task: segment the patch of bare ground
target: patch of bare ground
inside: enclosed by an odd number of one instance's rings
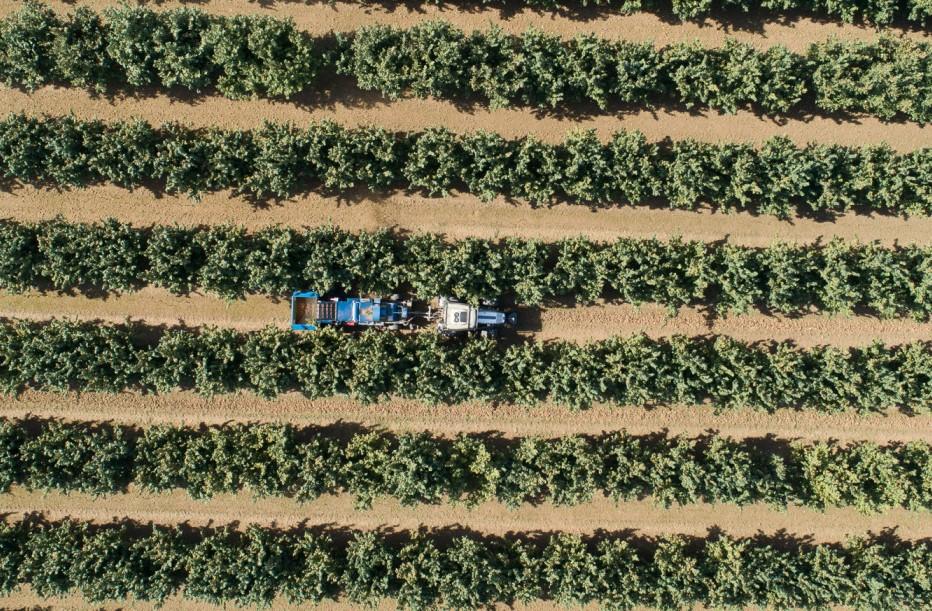
[[[189,392],[174,392],[160,395],[28,392],[0,401],[0,416],[50,418],[148,426],[161,423],[214,425],[230,422],[288,422],[296,426],[343,425],[350,430],[359,426],[398,432],[428,430],[437,436],[453,436],[459,433],[494,432],[506,438],[525,436],[549,437],[576,434],[594,434],[623,429],[635,435],[659,432],[696,436],[712,432],[738,439],[772,436],[790,440],[870,440],[879,443],[930,440],[932,415],[909,416],[895,411],[866,414],[781,410],[775,413],[741,409],[717,413],[709,406],[669,406],[644,408],[599,406],[583,411],[573,411],[561,406],[547,404],[529,408],[510,405],[469,404],[432,406],[409,400],[390,399],[368,406],[344,397],[312,400],[290,392],[270,401],[245,393],[204,398]]]
[[[932,323],[921,323],[908,319],[883,320],[866,316],[832,317],[815,313],[796,317],[753,313],[711,318],[706,310],[695,308],[684,308],[671,317],[664,307],[652,304],[637,306],[625,304],[597,303],[592,305],[569,307],[519,308],[518,338],[540,341],[557,340],[584,342],[642,333],[652,337],[668,337],[674,335],[725,335],[749,342],[790,340],[800,346],[831,345],[842,347],[865,346],[875,341],[896,344],[919,340],[932,341]],[[270,325],[288,328],[289,306],[287,300],[256,296],[230,302],[211,296],[199,294],[176,296],[163,289],[146,287],[137,292],[109,295],[102,298],[75,294],[28,292],[21,294],[0,294],[0,317],[39,320],[63,317],[119,323],[130,321],[155,326],[213,326],[253,331]]]
[[[767,47],[780,44],[800,53],[810,44],[833,37],[851,40],[874,40],[879,32],[872,27],[799,17],[784,19],[777,15],[738,16],[728,20],[713,18],[700,22],[679,22],[666,16],[643,12],[627,15],[594,7],[554,11],[535,10],[516,3],[504,8],[483,6],[476,0],[449,3],[415,2],[409,4],[389,1],[379,2],[275,0],[267,1],[233,0],[169,0],[150,4],[161,11],[182,6],[195,6],[209,13],[220,15],[254,14],[293,19],[298,27],[315,35],[322,35],[331,32],[347,32],[376,23],[406,28],[431,20],[444,20],[463,30],[484,30],[494,24],[508,33],[519,34],[532,28],[569,38],[590,33],[603,38],[651,42],[660,45],[696,40],[707,46],[721,45],[728,37],[760,47]],[[922,40],[931,38],[929,32],[891,27],[883,31]],[[48,4],[61,13],[73,12],[75,4],[70,0],[50,0]],[[79,4],[101,11],[115,3],[111,0],[81,0]],[[16,10],[22,3],[14,0],[3,0],[0,4],[0,16]]]
[[[806,218],[783,221],[771,216],[715,212],[708,209],[687,211],[641,206],[610,207],[598,210],[579,205],[563,204],[537,208],[500,199],[485,203],[469,194],[453,194],[442,199],[398,192],[380,195],[363,194],[350,198],[311,193],[285,201],[256,205],[226,192],[209,194],[197,203],[183,196],[172,196],[140,189],[133,192],[107,185],[62,192],[26,187],[0,193],[0,218],[28,221],[45,220],[60,216],[72,221],[95,222],[111,216],[140,227],[155,224],[201,225],[234,224],[254,229],[276,224],[297,227],[331,224],[353,231],[391,228],[399,231],[442,233],[450,239],[519,237],[554,241],[576,235],[608,241],[623,237],[666,239],[672,237],[708,241],[726,240],[744,246],[768,246],[777,241],[804,243],[823,242],[835,235],[850,240],[879,241],[884,244],[929,244],[932,239],[932,217],[909,218],[845,214],[830,222]]]
[[[640,130],[650,140],[691,138],[711,142],[730,141],[758,143],[775,136],[785,136],[800,144],[811,142],[857,146],[885,143],[898,151],[908,151],[932,144],[932,123],[922,126],[906,122],[885,122],[873,117],[853,116],[842,119],[823,116],[809,116],[781,119],[762,116],[743,110],[731,115],[709,110],[688,111],[663,108],[554,114],[525,109],[489,109],[481,106],[463,107],[449,101],[409,98],[390,101],[373,92],[362,91],[340,80],[330,90],[291,101],[259,100],[230,100],[216,95],[173,97],[167,94],[147,92],[112,96],[96,95],[80,89],[44,87],[30,94],[0,86],[0,107],[6,112],[44,113],[57,115],[72,114],[83,119],[120,119],[141,118],[156,124],[177,121],[197,126],[214,126],[243,129],[256,128],[266,121],[304,124],[314,120],[330,119],[349,126],[376,125],[392,130],[413,131],[432,126],[442,126],[459,133],[478,130],[492,131],[511,139],[531,135],[552,143],[563,141],[568,132],[577,129],[594,129],[603,140],[618,130]]]
[[[232,605],[215,605],[205,602],[192,601],[179,596],[170,597],[160,606],[153,603],[137,601],[129,598],[116,602],[90,603],[77,594],[60,597],[43,598],[34,593],[27,585],[8,595],[0,595],[0,609],[8,611],[148,611],[158,611],[166,609],[182,611],[215,611],[233,608],[239,608]],[[286,611],[321,609],[329,611],[357,611],[362,608],[369,608],[345,601],[330,601],[316,605],[298,605],[290,603],[285,598],[277,598],[271,604],[270,609]],[[510,606],[499,605],[494,608],[504,611],[566,611],[566,606],[548,602],[535,602],[526,604],[518,602]],[[398,608],[394,601],[382,601],[370,607],[375,611],[393,611]],[[591,604],[575,608],[586,611],[597,611],[597,605]]]
[[[78,594],[72,594],[68,596],[57,596],[45,598],[37,594],[28,586],[24,586],[9,594],[0,597],[0,608],[9,611],[158,611],[165,609],[184,611],[217,611],[221,609],[239,608],[232,605],[224,606],[188,600],[179,596],[172,596],[159,606],[154,603],[138,601],[129,598],[116,602],[90,603]],[[293,605],[283,598],[272,601],[271,609],[280,609],[284,611],[331,609],[343,611],[358,610],[360,606],[345,602],[329,602],[318,605],[311,604]],[[516,605],[515,610],[527,609],[528,611],[539,609],[566,609],[557,605],[541,605],[532,606]],[[394,603],[386,601],[374,606],[376,611],[389,611],[399,608]]]
[[[815,541],[843,541],[847,536],[892,530],[903,539],[932,537],[932,522],[928,513],[895,509],[876,515],[865,515],[849,508],[822,511],[798,507],[777,511],[765,505],[699,504],[662,508],[649,499],[617,503],[601,495],[576,507],[562,507],[549,504],[524,505],[514,510],[492,500],[472,509],[447,503],[406,507],[391,498],[378,499],[369,510],[355,509],[352,495],[325,496],[303,505],[289,498],[254,498],[248,493],[220,495],[208,501],[193,500],[183,491],[154,495],[131,489],[129,493],[99,497],[80,493],[31,492],[18,488],[0,496],[0,512],[12,519],[32,511],[40,512],[50,519],[70,518],[106,523],[126,517],[137,521],[167,524],[184,523],[194,526],[245,525],[253,523],[284,528],[324,524],[363,530],[385,529],[408,530],[455,527],[496,535],[504,535],[515,532],[539,532],[560,531],[588,534],[598,531],[617,532],[630,530],[648,536],[676,533],[702,537],[717,528],[737,537],[784,532],[811,537]]]

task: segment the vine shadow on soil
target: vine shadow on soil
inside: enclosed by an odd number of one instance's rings
[[[803,21],[809,21],[820,25],[837,26],[844,23],[841,19],[821,12],[798,8],[775,11],[762,9],[744,11],[738,8],[716,6],[712,13],[694,18],[681,18],[674,13],[671,4],[662,1],[663,6],[644,6],[632,12],[621,11],[610,2],[603,4],[587,4],[580,0],[557,0],[556,6],[535,6],[527,0],[359,0],[355,3],[366,9],[390,14],[400,12],[416,15],[427,14],[427,7],[473,14],[496,11],[501,19],[506,20],[528,13],[541,17],[558,16],[569,21],[586,23],[614,16],[651,14],[667,25],[694,24],[730,32],[764,33],[767,25],[776,24],[791,27]],[[330,0],[249,0],[250,4],[269,10],[282,6],[302,4],[308,7],[336,7],[337,2]],[[922,25],[908,20],[899,15],[890,24],[875,26],[858,18],[852,25],[870,29],[895,28],[916,32],[924,31]],[[169,0],[139,0],[140,4],[161,7]],[[196,6],[209,4],[210,0],[182,0],[183,4]],[[79,5],[78,0],[63,0],[69,5]]]

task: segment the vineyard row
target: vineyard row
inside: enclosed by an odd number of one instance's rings
[[[270,123],[253,131],[190,128],[176,123],[155,127],[141,121],[107,123],[64,117],[35,117],[13,114],[0,121],[0,170],[7,182],[68,189],[109,182],[128,189],[146,185],[197,198],[203,193],[228,189],[257,200],[288,197],[311,190],[340,194],[363,187],[371,191],[406,189],[437,197],[455,190],[471,193],[486,201],[501,195],[543,205],[561,201],[590,205],[633,205],[666,202],[671,208],[692,210],[710,204],[724,211],[745,210],[787,218],[793,214],[825,216],[857,210],[885,214],[932,215],[932,147],[899,155],[886,146],[851,147],[811,144],[801,148],[784,137],[773,138],[759,147],[738,143],[716,144],[691,140],[651,143],[639,132],[617,131],[606,145],[591,131],[571,132],[562,144],[548,145],[533,137],[509,140],[488,131],[456,135],[442,128],[398,133],[375,127],[346,128],[331,122],[314,123],[306,128]]]
[[[816,309],[836,315],[867,310],[885,317],[910,315],[924,321],[932,312],[932,248],[915,246],[885,248],[876,243],[863,245],[834,240],[824,245],[798,246],[779,243],[765,249],[693,241],[620,238],[608,244],[574,237],[551,244],[526,239],[445,241],[437,234],[421,234],[405,237],[386,231],[352,233],[329,227],[298,230],[273,226],[254,233],[232,226],[188,228],[169,226],[136,228],[111,219],[99,224],[70,223],[62,220],[35,223],[0,222],[0,288],[17,292],[32,287],[63,290],[128,291],[149,283],[182,294],[198,289],[232,300],[248,293],[284,296],[297,289],[310,289],[325,294],[335,290],[381,295],[409,293],[425,300],[446,294],[475,302],[512,296],[518,303],[537,305],[562,296],[586,303],[601,297],[628,303],[654,302],[666,305],[671,313],[688,304],[708,305],[720,313],[741,313],[754,306],[770,311],[798,313]]]
[[[242,334],[228,329],[167,329],[54,320],[49,323],[6,321],[0,324],[0,385],[9,392],[26,389],[120,392],[125,390],[168,391],[188,388],[207,395],[247,390],[269,398],[294,389],[312,398],[348,395],[367,404],[393,396],[434,404],[491,401],[531,405],[547,400],[578,410],[599,401],[615,405],[698,404],[708,400],[719,408],[753,408],[771,411],[786,407],[832,412],[855,410],[863,413],[897,407],[909,413],[928,413],[932,404],[932,349],[921,341],[889,348],[878,343],[866,348],[842,350],[830,347],[799,349],[788,343],[747,344],[726,337],[653,340],[641,335],[579,345],[565,342],[521,344],[505,347],[491,340],[448,341],[433,333],[401,334],[370,332],[355,336],[331,329],[303,334],[272,328]]]
[[[308,502],[326,494],[350,493],[359,508],[367,508],[378,497],[393,497],[404,505],[451,502],[471,507],[493,499],[515,508],[524,503],[583,504],[599,493],[616,501],[651,497],[661,506],[702,502],[747,504],[761,501],[782,509],[795,504],[819,509],[852,506],[867,514],[901,506],[912,510],[932,510],[932,446],[923,442],[886,446],[863,442],[846,445],[831,442],[795,443],[773,439],[740,441],[712,434],[696,439],[658,434],[636,437],[623,432],[590,437],[500,439],[494,433],[438,438],[423,432],[397,436],[362,429],[348,437],[343,431],[274,424],[231,425],[208,428],[155,426],[144,429],[94,424],[0,419],[0,493],[17,483],[33,490],[114,494],[133,484],[149,494],[181,489],[198,499],[247,490],[258,496],[285,496]]]
[[[245,531],[143,525],[126,521],[118,525],[97,526],[68,520],[50,523],[35,519],[0,526],[0,592],[28,584],[39,597],[59,596],[76,591],[93,602],[134,599],[161,601],[179,593],[185,599],[255,607],[268,606],[279,597],[295,603],[331,601],[339,597],[356,604],[374,605],[391,598],[403,609],[455,608],[476,609],[507,603],[550,600],[565,606],[595,603],[605,609],[721,607],[923,609],[932,603],[927,567],[932,566],[932,548],[928,543],[858,538],[843,545],[813,545],[797,540],[738,539],[718,534],[701,540],[674,536],[648,541],[612,534],[595,540],[568,534],[521,535],[505,539],[453,532],[384,533],[314,529],[287,531],[250,525]]]
[[[585,35],[569,42],[533,29],[516,37],[495,29],[467,33],[439,20],[403,29],[380,25],[363,27],[351,34],[316,38],[297,29],[292,21],[250,15],[212,16],[192,7],[161,12],[138,6],[119,6],[98,14],[83,7],[64,18],[42,4],[30,2],[0,23],[0,81],[29,89],[53,82],[100,90],[112,87],[166,87],[198,92],[214,90],[229,98],[290,97],[327,90],[321,71],[349,76],[362,88],[393,98],[409,95],[477,102],[497,107],[517,105],[554,109],[580,103],[605,109],[623,105],[676,104],[687,108],[708,107],[731,113],[744,106],[769,114],[807,111],[811,106],[827,113],[869,113],[885,119],[903,118],[924,123],[932,119],[932,46],[905,38],[881,37],[870,43],[834,39],[811,45],[805,54],[796,54],[779,45],[763,51],[731,39],[719,48],[707,49],[694,42],[658,48],[649,43],[616,42]]]

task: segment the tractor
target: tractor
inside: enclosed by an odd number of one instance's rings
[[[517,314],[512,311],[501,310],[488,303],[477,307],[450,297],[441,297],[436,300],[437,308],[428,307],[425,312],[413,312],[411,301],[402,301],[396,294],[385,300],[380,298],[338,297],[323,299],[318,293],[311,291],[295,291],[291,297],[291,329],[297,331],[313,331],[323,326],[332,326],[353,329],[378,328],[395,331],[414,328],[419,321],[436,323],[436,330],[446,336],[474,334],[484,337],[497,337],[502,328],[514,328],[517,324]]]
[[[478,307],[449,297],[440,297],[438,301],[440,307],[435,311],[428,309],[428,319],[436,322],[437,331],[443,335],[450,336],[465,334],[476,334],[481,336],[494,338],[498,336],[502,328],[513,328],[517,326],[517,313],[513,311],[504,311],[497,308],[492,304],[487,303]]]

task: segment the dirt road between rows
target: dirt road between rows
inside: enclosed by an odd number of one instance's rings
[[[779,44],[802,53],[810,44],[832,37],[849,40],[875,40],[880,33],[874,27],[807,18],[782,19],[778,14],[761,13],[729,20],[708,19],[702,23],[690,22],[682,23],[670,18],[647,13],[624,15],[594,7],[563,12],[513,8],[503,9],[482,5],[478,0],[467,10],[453,3],[416,2],[409,4],[381,2],[274,0],[261,2],[246,0],[200,0],[188,1],[169,0],[158,2],[154,9],[164,10],[191,5],[212,14],[222,15],[253,14],[292,19],[300,29],[319,35],[335,32],[348,32],[375,23],[405,28],[432,20],[444,20],[463,30],[485,30],[494,25],[511,34],[520,34],[531,28],[568,38],[590,33],[603,38],[650,42],[661,45],[694,40],[708,46],[721,45],[727,37],[764,48]],[[919,29],[883,28],[884,32],[927,41],[932,35]],[[45,2],[59,13],[74,12],[75,3],[68,0],[52,0]],[[76,4],[99,11],[114,5],[113,0],[82,0]],[[15,0],[3,0],[0,4],[0,17],[16,10],[22,4]]]
[[[24,586],[7,595],[0,595],[0,609],[8,611],[161,611],[168,609],[175,611],[221,611],[239,607],[232,605],[216,605],[205,602],[192,601],[177,595],[169,598],[160,605],[150,602],[137,601],[130,597],[116,602],[88,602],[78,593],[60,597],[39,597],[28,586]],[[269,608],[279,611],[293,611],[313,609],[325,609],[329,611],[359,611],[360,605],[344,601],[333,602],[329,601],[316,606],[305,604],[299,605],[289,603],[285,598],[276,598]],[[514,611],[565,611],[566,607],[555,604],[537,603],[526,605],[519,603],[513,606]],[[384,601],[371,607],[375,611],[394,611],[398,608],[394,601]],[[595,604],[579,608],[586,611],[597,611]]]
[[[141,227],[156,224],[179,225],[206,225],[233,224],[255,229],[272,225],[303,227],[331,224],[354,231],[388,228],[401,232],[427,232],[443,234],[449,239],[521,237],[552,241],[574,236],[584,236],[594,240],[610,241],[622,237],[667,239],[673,237],[706,241],[726,240],[737,245],[764,247],[779,241],[803,243],[827,242],[833,236],[862,241],[879,241],[884,244],[932,244],[932,217],[903,218],[886,216],[844,215],[831,222],[808,219],[779,220],[775,217],[719,213],[708,210],[686,211],[640,207],[618,207],[595,210],[579,205],[562,204],[541,208],[499,199],[485,204],[472,195],[455,194],[442,199],[399,193],[377,196],[362,194],[357,199],[311,194],[259,207],[225,192],[207,195],[198,203],[185,197],[160,194],[141,189],[132,192],[113,186],[99,186],[86,189],[61,192],[28,187],[0,193],[0,218],[28,221],[46,220],[60,216],[70,221],[93,222],[112,217]]]
[[[511,509],[497,502],[486,502],[473,509],[447,504],[405,507],[392,499],[379,499],[369,510],[357,510],[350,495],[327,496],[303,505],[286,498],[254,498],[248,493],[221,495],[209,501],[193,500],[183,491],[154,495],[131,490],[126,494],[98,497],[80,493],[33,492],[15,488],[9,493],[0,495],[0,512],[12,519],[31,511],[40,511],[50,519],[71,518],[105,523],[125,517],[139,521],[167,524],[184,523],[194,526],[234,524],[245,526],[251,523],[287,528],[303,525],[337,525],[357,529],[415,530],[420,526],[431,528],[455,527],[496,535],[527,531],[559,531],[588,534],[601,530],[611,532],[628,530],[647,536],[677,533],[704,537],[717,528],[737,537],[781,532],[810,537],[816,542],[843,541],[849,536],[892,530],[904,539],[932,537],[932,522],[928,513],[892,510],[879,515],[865,515],[849,508],[821,511],[797,507],[775,510],[761,504],[742,507],[729,504],[695,504],[664,509],[650,500],[616,503],[602,496],[576,507],[559,507],[548,504]]]
[[[6,112],[46,113],[58,115],[73,114],[78,118],[112,120],[140,118],[156,124],[174,121],[197,126],[214,126],[235,129],[259,128],[266,121],[303,124],[316,120],[329,119],[349,126],[374,125],[397,131],[414,131],[433,126],[442,126],[458,133],[480,130],[492,131],[510,139],[531,135],[550,143],[562,142],[571,130],[594,129],[603,140],[619,130],[640,130],[650,141],[692,139],[711,142],[746,142],[758,144],[774,136],[786,136],[801,145],[810,142],[856,146],[884,143],[899,151],[908,151],[932,145],[932,123],[923,126],[905,122],[888,123],[869,116],[858,116],[846,121],[820,116],[785,119],[771,118],[744,111],[729,115],[710,110],[683,111],[664,108],[562,115],[523,109],[464,108],[443,100],[407,98],[392,102],[372,92],[365,92],[342,84],[313,98],[291,101],[245,100],[236,101],[213,95],[178,98],[156,93],[110,97],[92,94],[80,89],[44,87],[30,94],[0,86],[0,107]]]
[[[712,318],[704,309],[685,308],[672,318],[663,306],[651,304],[638,307],[625,304],[597,303],[587,306],[539,308],[519,308],[518,337],[538,341],[559,340],[585,342],[643,333],[653,337],[668,337],[674,335],[725,335],[746,341],[790,340],[803,347],[818,345],[865,346],[878,340],[888,344],[896,344],[919,340],[932,341],[932,323],[920,323],[910,319],[883,320],[866,316],[846,317],[811,314],[798,317],[768,316],[757,313]],[[22,294],[0,294],[0,317],[45,320],[52,318],[70,318],[120,323],[130,321],[155,326],[216,326],[248,331],[272,325],[288,329],[290,309],[287,300],[256,296],[230,302],[209,295],[174,296],[164,289],[146,287],[137,292],[111,295],[103,298],[74,294],[29,292]]]
[[[497,432],[503,437],[536,436],[549,437],[576,434],[594,434],[623,429],[638,435],[666,431],[672,435],[698,436],[711,432],[739,439],[771,436],[791,440],[868,440],[880,443],[920,440],[931,441],[932,415],[908,416],[898,412],[863,414],[781,410],[773,414],[745,409],[716,413],[710,406],[682,406],[645,408],[598,406],[578,413],[558,405],[544,405],[528,408],[510,405],[493,406],[488,404],[428,405],[409,400],[389,399],[367,406],[345,397],[311,400],[292,392],[269,401],[246,393],[203,398],[189,392],[174,392],[161,395],[39,392],[27,391],[15,398],[8,397],[0,403],[0,417],[16,418],[29,417],[111,422],[142,426],[164,423],[195,425],[234,422],[286,422],[299,426],[340,425],[352,430],[360,426],[398,432],[426,430],[437,436],[453,436],[459,433]]]

